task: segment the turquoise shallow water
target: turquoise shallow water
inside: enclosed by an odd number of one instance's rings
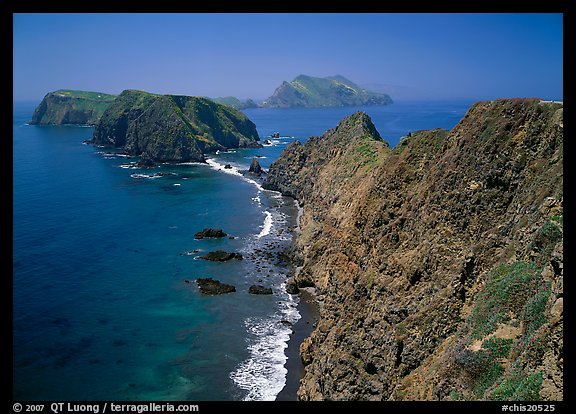
[[[254,109],[243,111],[255,122],[263,139],[277,130],[282,136],[263,148],[237,151],[215,155],[210,165],[165,165],[145,170],[132,168],[135,160],[81,143],[92,136],[92,128],[72,126],[27,126],[36,103],[17,103],[14,107],[13,141],[14,231],[13,249],[14,397],[18,399],[59,400],[214,400],[273,399],[285,384],[284,349],[290,330],[283,321],[295,322],[299,316],[295,307],[297,300],[282,290],[289,268],[277,263],[275,253],[290,241],[294,207],[291,200],[261,189],[257,182],[244,178],[235,171],[246,169],[254,155],[266,169],[290,141],[320,134],[354,111],[348,108],[316,109]],[[451,128],[464,114],[470,102],[401,103],[379,108],[364,108],[372,117],[382,136],[393,146],[409,131],[437,127]],[[199,277],[211,277],[236,285],[237,293],[213,297],[200,295],[193,280]],[[243,261],[212,263],[195,259],[200,253],[217,249],[239,251],[245,256]],[[205,227],[221,227],[235,239],[194,241],[193,234]],[[246,292],[254,282],[274,287],[274,296],[253,296]],[[235,167],[231,170],[219,169],[227,162]]]

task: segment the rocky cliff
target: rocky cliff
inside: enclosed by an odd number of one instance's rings
[[[509,99],[475,103],[451,131],[437,129],[412,133],[391,150],[381,138],[367,115],[360,112],[346,118],[322,136],[309,139],[306,144],[292,143],[270,168],[266,186],[296,197],[304,208],[296,248],[300,269],[294,280],[300,286],[315,286],[321,306],[321,319],[310,337],[301,345],[301,356],[306,368],[297,396],[304,400],[563,400],[563,105],[532,99]]]
[[[117,95],[111,95],[98,92],[90,92],[70,90],[58,90],[47,94],[35,110],[30,124],[51,125],[71,124],[86,125],[95,125],[98,121],[104,112],[112,103]]]
[[[128,90],[123,92],[104,113],[94,131],[92,143],[106,147],[121,148],[131,155],[141,155],[143,162],[155,162],[172,161],[176,162],[193,161],[203,161],[205,153],[232,148],[258,146],[259,137],[255,125],[242,113],[228,106],[218,104],[206,98],[170,95],[160,95],[134,90]]]
[[[304,75],[300,75],[290,82],[284,81],[267,100],[261,106],[268,107],[277,107],[281,108],[296,107],[332,107],[374,105],[387,105],[392,103],[392,99],[388,95],[369,91],[357,85],[351,81],[339,75],[330,77],[320,78]]]

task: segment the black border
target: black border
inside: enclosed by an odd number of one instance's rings
[[[283,13],[287,12],[296,13],[456,13],[564,13],[564,50],[569,52],[564,62],[564,98],[568,101],[565,128],[569,139],[565,141],[565,154],[573,156],[573,126],[574,114],[572,97],[576,89],[573,76],[576,71],[570,61],[574,49],[568,46],[576,37],[574,22],[574,10],[576,2],[572,0],[521,1],[489,0],[470,2],[464,0],[456,1],[428,1],[424,3],[397,0],[387,3],[382,2],[335,4],[324,5],[301,2],[272,2],[268,4],[239,2],[225,4],[215,1],[200,2],[165,0],[155,2],[123,0],[119,1],[101,0],[94,2],[78,1],[74,2],[25,0],[0,0],[0,36],[4,58],[0,66],[2,99],[1,108],[12,108],[13,90],[13,13],[196,13],[200,12],[229,13]],[[468,410],[478,410],[485,413],[502,412],[503,403],[489,402],[426,402],[422,401],[404,402],[326,402],[320,406],[316,403],[288,402],[259,403],[251,402],[220,402],[198,401],[189,403],[198,404],[201,412],[237,409],[256,411],[269,410],[278,404],[290,409],[307,409],[311,408],[379,410],[394,412],[450,412],[461,413]],[[5,149],[2,153],[3,178],[7,181],[3,186],[9,193],[1,200],[9,206],[3,208],[2,237],[8,239],[1,244],[6,256],[2,259],[2,274],[6,280],[3,288],[2,309],[12,348],[13,321],[12,316],[12,266],[9,258],[13,252],[13,183],[12,179],[13,163],[11,152]],[[569,276],[565,281],[568,298],[564,317],[571,328],[573,312],[571,302],[572,283]],[[564,388],[564,402],[537,402],[542,405],[555,404],[555,412],[564,412],[573,398],[569,390]],[[13,113],[3,109],[2,125],[5,129],[3,139],[7,140],[12,134]],[[4,385],[5,399],[10,402],[7,412],[13,412],[13,383],[11,374],[8,386]],[[564,366],[565,385],[570,385],[572,360],[568,356]],[[565,233],[572,234],[572,216],[565,213]],[[7,377],[13,365],[11,352],[3,374]],[[565,190],[565,208],[571,208],[571,194]],[[564,332],[570,350],[569,332]],[[44,412],[48,412],[51,401],[47,401]],[[140,401],[133,404],[146,404]]]

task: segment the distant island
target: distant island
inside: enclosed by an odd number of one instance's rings
[[[148,164],[169,161],[169,162],[204,161],[204,154],[230,148],[249,147],[258,147],[259,138],[255,124],[239,111],[229,106],[218,104],[207,98],[173,95],[160,95],[137,90],[124,90],[103,114],[94,131],[93,138],[89,142],[103,147],[122,149],[129,155],[141,156],[141,163]]]
[[[34,112],[30,124],[36,125],[60,125],[64,124],[95,125],[98,121],[104,112],[112,103],[115,99],[116,95],[107,94],[99,92],[92,92],[63,89],[47,93]]]
[[[213,101],[220,104],[227,105],[239,110],[251,108],[257,108],[258,104],[253,100],[249,99],[242,101],[236,97],[232,96],[225,96],[227,97],[208,98]]]
[[[284,81],[275,91],[272,96],[267,99],[262,103],[262,107],[280,108],[303,107],[335,107],[358,106],[381,106],[393,103],[389,95],[370,91],[361,87],[353,82],[340,75],[332,76],[321,78],[304,75],[300,75],[290,82]]]
[[[304,75],[300,75],[290,82],[284,81],[274,92],[271,96],[260,104],[252,99],[241,100],[235,96],[215,97],[194,97],[194,99],[203,99],[238,110],[253,108],[330,107],[363,106],[380,106],[394,103],[388,94],[370,91],[339,75],[321,78]],[[95,126],[108,108],[112,105],[119,96],[100,92],[61,89],[46,94],[34,112],[30,124],[37,125],[62,125],[66,124]],[[147,94],[151,96],[177,96]]]

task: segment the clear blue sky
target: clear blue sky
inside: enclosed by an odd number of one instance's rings
[[[40,100],[47,92],[59,89],[77,89],[118,94],[125,89],[140,89],[158,93],[267,98],[283,80],[291,80],[298,75],[326,76],[340,74],[359,84],[384,84],[408,87],[429,97],[446,98],[489,99],[504,97],[540,97],[546,99],[563,99],[563,14],[93,14],[14,14],[14,100]]]

